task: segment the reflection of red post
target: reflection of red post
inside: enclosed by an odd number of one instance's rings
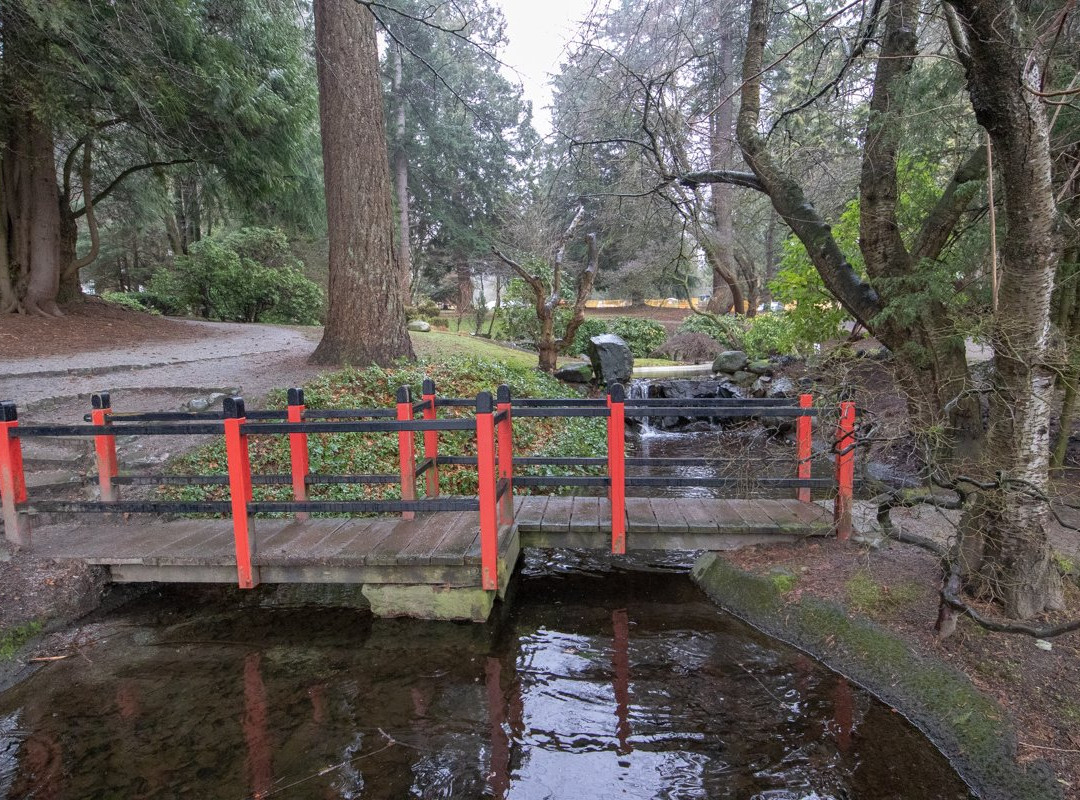
[[[852,513],[853,497],[855,428],[855,403],[848,401],[840,403],[840,415],[836,435],[836,469],[837,493],[834,505],[834,522],[839,540],[846,541],[852,536]]]
[[[424,458],[433,460],[426,472],[426,495],[431,498],[439,495],[438,445],[439,437],[438,431],[434,430],[423,431],[424,453]],[[437,420],[436,391],[434,381],[430,379],[424,379],[422,386],[422,399],[425,403],[423,411],[423,420]]]
[[[319,684],[309,688],[308,693],[312,706],[312,719],[314,723],[321,725],[325,720],[326,714],[325,691],[325,685]]]
[[[244,664],[244,696],[245,704],[243,720],[243,727],[247,751],[246,768],[252,798],[264,798],[269,796],[272,786],[273,775],[270,742],[267,728],[268,714],[266,692],[260,669],[261,653],[251,652],[246,656]]]
[[[118,474],[118,466],[115,441],[115,435],[99,435],[95,437],[95,450],[98,472],[100,496],[102,501],[111,502],[119,499],[113,480]],[[111,401],[109,392],[100,392],[92,395],[91,421],[94,426],[110,426]]]
[[[611,511],[612,536],[611,551],[615,554],[625,554],[626,550],[625,472],[625,393],[620,383],[609,386],[607,402],[609,410],[607,437],[608,452],[609,496]]]
[[[415,448],[414,431],[398,431],[401,492],[402,500],[411,501],[416,500],[415,461]],[[414,417],[410,388],[402,385],[397,391],[396,399],[397,403],[397,421],[411,421]],[[415,518],[415,511],[402,511],[402,519],[410,520]]]
[[[309,472],[309,455],[307,433],[289,433],[289,438],[292,490],[294,501],[303,502],[308,499],[306,479]],[[288,393],[287,422],[292,423],[302,423],[305,408],[304,399],[304,392],[302,388],[289,388]],[[296,519],[307,519],[310,515],[306,512],[297,512]]]
[[[808,414],[797,417],[797,479],[807,479],[811,477],[811,469],[812,419]],[[807,503],[811,502],[811,489],[807,487],[798,487],[796,495],[798,500]],[[812,407],[813,399],[811,394],[805,393],[799,396],[799,408],[808,409]]]
[[[223,402],[224,425],[236,559],[239,588],[253,588],[258,582],[258,577],[252,565],[255,543],[246,505],[252,498],[251,470],[247,436],[242,433],[242,426],[246,421],[244,400],[239,397],[228,397]]]
[[[853,693],[850,685],[844,677],[837,675],[833,698],[834,714],[834,720],[837,736],[837,746],[841,753],[846,753],[851,747],[854,728],[854,704]]]
[[[498,570],[497,565],[498,533],[495,462],[495,433],[493,417],[493,400],[490,392],[480,392],[476,398],[476,415],[479,517],[481,552],[481,585],[484,590],[498,590]]]
[[[614,691],[617,721],[616,732],[619,745],[617,752],[620,755],[626,755],[632,751],[629,739],[632,733],[629,717],[629,637],[628,616],[626,608],[612,611],[613,635],[613,653]]]
[[[513,518],[513,492],[512,487],[513,473],[512,412],[510,387],[504,384],[498,387],[496,413],[505,413],[505,417],[497,425],[498,476],[500,480],[506,480],[507,484],[499,509],[499,524],[512,524]]]
[[[2,508],[5,534],[5,538],[13,544],[20,547],[28,547],[30,543],[30,528],[26,515],[18,513],[17,504],[27,501],[27,496],[20,439],[17,434],[18,422],[16,405],[11,402],[2,402],[0,406],[0,504]]]
[[[501,684],[501,665],[498,658],[488,656],[485,665],[485,680],[491,741],[491,760],[488,779],[494,798],[505,798],[509,788],[510,776],[510,741],[505,727],[506,719],[506,711]]]
[[[132,721],[139,715],[140,707],[137,684],[134,680],[126,679],[119,682],[116,689],[115,699],[119,715],[125,721]]]

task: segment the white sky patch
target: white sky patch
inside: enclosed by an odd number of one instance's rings
[[[549,80],[559,69],[560,62],[564,59],[566,46],[572,40],[580,22],[587,17],[597,0],[503,0],[499,4],[506,18],[508,43],[500,56],[510,69],[503,68],[510,80],[522,83],[525,97],[533,103],[533,125],[543,137],[551,132],[550,108],[552,96]]]

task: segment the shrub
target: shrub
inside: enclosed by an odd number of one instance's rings
[[[159,272],[150,282],[150,293],[173,313],[194,312],[204,317],[240,322],[272,322],[302,324],[314,324],[319,321],[323,303],[323,290],[302,274],[299,263],[290,256],[286,235],[281,231],[259,228],[244,228],[237,231],[206,238],[192,246],[189,255],[177,256],[174,270]]]
[[[114,292],[111,291],[102,293],[101,299],[111,304],[119,306],[128,310],[154,314],[161,314],[160,310],[146,303],[144,294],[136,292]]]
[[[570,349],[572,354],[576,355],[586,353],[589,339],[595,336],[603,334],[608,332],[608,327],[606,321],[602,319],[593,318],[584,320],[576,332],[574,341]]]
[[[392,367],[349,368],[315,378],[305,389],[305,402],[308,408],[391,407],[397,386],[410,385],[418,398],[424,377],[433,378],[440,396],[472,398],[480,391],[494,391],[499,384],[509,384],[513,397],[566,397],[567,386],[534,368],[473,357],[453,357],[438,361],[402,364]],[[397,436],[380,433],[311,434],[309,444],[312,471],[330,474],[394,474],[399,468]],[[514,424],[514,450],[523,456],[601,457],[606,447],[606,424],[603,419],[576,417],[567,419],[547,418],[518,419]],[[264,436],[251,439],[251,464],[255,473],[289,472],[289,449],[287,436]],[[221,474],[225,468],[224,443],[219,440],[180,456],[169,464],[169,471],[176,474]],[[363,485],[331,484],[311,486],[311,499],[329,500],[399,498],[401,493],[396,485]],[[449,465],[439,469],[440,491],[449,494],[475,494],[478,488],[476,467]],[[219,499],[227,496],[225,487],[188,485],[162,487],[160,495],[172,499]],[[475,434],[467,431],[448,431],[440,435],[440,451],[457,455],[476,455]],[[520,474],[597,474],[598,467],[522,466]],[[258,485],[254,487],[255,498],[288,500],[292,494],[288,486]],[[269,406],[281,408],[285,398],[279,393],[271,397]],[[456,410],[446,409],[446,416],[454,416]]]
[[[780,354],[792,354],[798,351],[799,340],[793,320],[784,313],[765,313],[750,319],[744,338],[744,348],[749,355],[761,357]]]
[[[695,362],[712,361],[724,349],[718,341],[707,334],[696,332],[682,332],[670,337],[659,347],[650,354],[652,357],[667,358],[674,360]]]
[[[744,317],[732,315],[708,315],[694,314],[685,320],[678,329],[678,333],[700,333],[708,335],[726,347],[734,349],[743,349],[747,323]]]
[[[434,301],[429,298],[423,298],[415,305],[406,306],[406,315],[409,320],[423,320],[433,324],[440,318],[440,310],[438,305]]]
[[[621,337],[627,344],[635,357],[646,357],[666,340],[667,336],[666,330],[660,323],[647,319],[632,317],[617,317],[608,322],[607,331]]]

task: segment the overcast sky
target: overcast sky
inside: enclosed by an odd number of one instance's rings
[[[586,17],[597,0],[503,0],[499,3],[506,18],[509,43],[502,53],[502,60],[517,72],[509,76],[513,80],[520,80],[523,85],[526,98],[533,102],[535,127],[542,136],[550,133],[550,113],[545,107],[552,101],[548,79],[557,71],[566,46],[573,36],[579,22]]]

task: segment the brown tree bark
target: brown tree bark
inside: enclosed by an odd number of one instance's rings
[[[1054,381],[1050,363],[1050,302],[1058,255],[1055,232],[1056,208],[1052,182],[1048,119],[1035,90],[1039,83],[1037,59],[1028,60],[1029,50],[1013,0],[955,0],[953,5],[965,34],[959,52],[966,69],[969,92],[977,120],[990,133],[1004,197],[1005,232],[1000,253],[1000,302],[991,336],[996,359],[987,444],[988,467],[995,471],[997,488],[978,492],[966,510],[961,525],[962,568],[967,585],[999,599],[1009,617],[1027,618],[1062,605],[1061,579],[1053,563],[1046,528],[1050,512],[1044,494],[1048,483],[1049,419]]]
[[[21,200],[23,220],[27,225],[26,267],[28,276],[23,306],[27,313],[54,316],[61,315],[57,300],[62,269],[61,255],[62,229],[54,153],[54,142],[51,129],[39,120],[31,110],[22,120],[16,123],[16,151],[12,154],[17,162],[16,170],[21,171],[25,177]]]
[[[395,107],[395,131],[397,140],[394,152],[394,177],[398,217],[398,249],[406,296],[411,294],[412,270],[410,208],[408,189],[408,162],[405,144],[406,128],[406,99],[404,94],[403,79],[402,46],[396,42],[391,48],[393,71],[392,89]]]
[[[371,11],[358,3],[318,0],[314,3],[319,100],[329,240],[329,305],[325,333],[311,360],[323,364],[388,364],[399,358],[414,358],[411,342],[407,334],[402,272],[395,252],[390,183],[374,21]]]

